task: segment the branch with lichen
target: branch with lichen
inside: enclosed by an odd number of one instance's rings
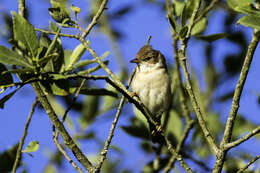
[[[258,155],[251,160],[243,167],[238,170],[237,173],[243,173],[248,167],[254,163],[259,159],[260,159],[260,154]]]
[[[26,137],[27,135],[28,128],[29,126],[33,115],[38,102],[37,97],[32,105],[31,110],[26,122],[24,129],[23,135],[19,142],[18,148],[17,149],[15,161],[12,169],[12,173],[15,173],[21,160],[22,150],[23,145]]]
[[[251,42],[250,42],[242,68],[237,84],[235,90],[232,102],[231,108],[226,124],[223,138],[220,145],[220,149],[218,153],[213,172],[218,173],[222,170],[225,159],[225,157],[229,148],[224,146],[228,145],[233,145],[229,144],[232,134],[232,132],[235,121],[239,106],[240,100],[240,99],[247,77],[253,57],[254,54],[259,41],[260,34],[259,31],[254,31]],[[242,142],[249,139],[250,135],[250,134],[240,141],[233,143],[234,144],[239,144],[239,142]],[[248,138],[248,139],[245,138],[249,137]]]

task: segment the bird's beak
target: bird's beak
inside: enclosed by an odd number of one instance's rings
[[[134,63],[138,63],[139,61],[139,60],[135,58],[136,59],[133,59],[129,62]]]

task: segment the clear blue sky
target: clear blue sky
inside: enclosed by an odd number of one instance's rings
[[[146,43],[148,35],[152,35],[151,43],[155,49],[160,50],[166,57],[169,65],[173,66],[173,53],[171,44],[172,40],[170,33],[169,26],[164,14],[158,7],[151,5],[144,6],[140,0],[115,0],[108,3],[108,12],[115,10],[127,4],[137,4],[133,11],[122,20],[115,21],[113,25],[123,32],[125,38],[119,42],[120,51],[130,71],[135,67],[129,62],[135,55],[139,48]],[[24,126],[32,103],[35,97],[35,94],[30,86],[26,86],[19,91],[13,98],[6,103],[4,110],[0,110],[0,152],[17,143],[22,135]],[[34,115],[29,129],[29,133],[24,144],[26,145],[32,140],[38,140],[40,144],[40,150],[34,154],[33,158],[25,154],[23,160],[27,166],[30,172],[41,172],[47,163],[47,153],[54,151],[55,146],[52,140],[51,127],[51,123],[46,114],[42,111],[37,110]],[[258,57],[260,54],[259,49],[256,52],[241,101],[240,113],[244,115],[251,121],[260,124],[259,114],[260,110],[256,102],[256,93],[260,94],[260,81],[258,78],[260,71],[259,65],[260,61]],[[152,155],[147,155],[141,152],[138,146],[138,140],[125,134],[119,127],[113,140],[113,144],[118,145],[125,153],[122,167],[128,167],[134,170],[134,172],[140,172],[140,170]],[[50,5],[47,1],[40,0],[36,1],[27,1],[30,8],[30,20],[32,24],[38,28],[42,28],[48,25],[50,18],[47,9]],[[204,70],[204,53],[203,46],[207,43],[201,42],[196,42],[192,39],[188,48],[188,54],[192,65],[196,72],[202,86],[205,85],[202,78]],[[215,42],[214,61],[219,70],[224,70],[222,60],[226,54],[237,51],[238,47],[225,40]],[[112,51],[109,40],[95,31],[88,36],[94,49],[100,55],[106,51]],[[108,112],[110,118],[103,116],[99,117],[89,130],[96,129],[98,135],[101,139],[105,139],[112,120],[111,115],[115,114],[115,110]],[[211,18],[206,34],[223,32],[223,23],[222,19],[226,13],[219,11]],[[8,12],[11,10],[17,11],[17,0],[2,0],[0,3],[0,11]],[[119,121],[119,125],[128,125],[128,119],[134,115],[132,111],[132,107],[129,103],[123,108],[123,113]],[[214,110],[221,113],[221,118],[225,120],[230,109],[231,101],[220,104],[213,105]],[[94,153],[100,149],[95,143],[86,143],[83,145],[83,151],[87,151],[87,155]],[[235,84],[237,78],[231,81],[227,81],[225,86],[218,89],[216,95],[224,92],[231,91]],[[82,9],[82,14],[89,11],[88,1],[76,1],[72,3]],[[110,66],[115,73],[119,68],[112,52],[109,56]],[[64,39],[64,45],[68,48],[73,49],[79,42],[69,39]],[[239,26],[234,26],[234,30],[245,29],[248,36],[252,35],[250,29]],[[251,147],[246,149],[250,151],[259,146],[259,143],[249,142]],[[70,165],[66,165],[68,172],[74,172]],[[7,45],[0,37],[0,44]],[[120,155],[112,153],[113,159]],[[72,117],[79,113],[72,112]],[[4,21],[0,18],[0,24]],[[80,15],[79,20],[80,18],[85,15]],[[98,73],[104,73],[103,71]]]

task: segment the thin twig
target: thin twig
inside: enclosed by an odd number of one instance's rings
[[[15,162],[12,169],[12,173],[15,173],[20,162],[21,158],[23,145],[26,137],[27,135],[28,128],[30,124],[31,120],[32,117],[38,102],[37,97],[32,105],[31,110],[26,122],[24,129],[23,135],[21,139],[20,140],[19,145],[17,150]]]
[[[238,110],[239,106],[240,99],[244,86],[250,67],[253,57],[254,54],[259,41],[259,32],[255,31],[252,38],[251,42],[249,45],[245,59],[242,68],[239,78],[234,94],[230,112],[226,123],[224,134],[220,146],[221,150],[218,154],[218,156],[216,160],[213,172],[218,173],[222,170],[225,158],[227,151],[225,147],[226,144],[230,142],[231,137],[233,128]]]
[[[59,143],[57,138],[53,138],[54,142],[56,145],[58,149],[64,156],[68,161],[70,164],[71,162],[71,164],[75,169],[77,171],[80,173],[82,173],[84,172],[80,169],[82,168],[79,168],[75,162],[71,159],[63,148],[60,143]]]
[[[91,22],[83,33],[81,37],[84,39],[86,38],[86,37],[94,26],[96,25],[98,20],[105,9],[106,7],[106,3],[107,5],[108,0],[103,0],[101,4],[99,9],[96,14],[93,18]]]
[[[176,151],[178,153],[180,152],[185,142],[185,141],[187,138],[195,122],[195,121],[192,120],[188,122],[184,131],[181,139],[177,146]],[[168,173],[174,166],[175,160],[176,162],[176,157],[172,156],[170,160],[165,168],[163,172],[166,173]]]
[[[121,111],[122,110],[125,99],[125,98],[124,94],[121,99],[117,110],[116,115],[112,123],[111,129],[110,130],[109,135],[106,141],[103,149],[100,154],[100,158],[98,164],[97,164],[95,172],[99,172],[102,166],[104,161],[105,161],[108,150],[109,147],[111,142],[114,135],[114,131],[118,121]],[[128,89],[131,84],[136,69],[134,69],[134,71],[132,73],[130,77],[126,88]]]
[[[32,85],[36,93],[38,98],[50,119],[57,129],[58,131],[61,135],[64,141],[64,143],[72,152],[77,159],[88,172],[93,172],[94,166],[92,166],[92,164],[73,140],[72,138],[67,131],[64,126],[59,119],[56,114],[53,108],[48,100],[46,96],[43,92],[38,83],[34,83],[30,84]]]
[[[217,2],[218,4],[219,0],[212,0],[211,3],[202,10],[197,18],[196,17],[195,23],[197,23],[199,21],[208,14],[208,13],[216,4]]]
[[[47,34],[56,35],[57,34],[59,36],[71,38],[79,39],[81,37],[79,35],[75,35],[69,34],[59,33],[51,31],[44,30],[42,29],[34,28],[34,30],[39,32]]]
[[[241,173],[245,171],[249,166],[255,162],[260,158],[260,154],[258,155],[247,163],[246,165],[238,170],[237,173]]]
[[[260,126],[259,126],[253,130],[246,135],[240,138],[235,141],[228,143],[224,146],[226,151],[227,150],[228,150],[232,148],[237,146],[246,141],[257,134],[260,133]]]

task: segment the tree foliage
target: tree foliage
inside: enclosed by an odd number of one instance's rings
[[[46,173],[61,169],[64,163],[69,163],[77,172],[100,172],[141,172],[134,168],[122,167],[122,160],[127,159],[127,152],[121,150],[119,146],[111,144],[114,135],[120,130],[139,140],[138,144],[145,155],[149,156],[149,161],[142,166],[142,172],[156,172],[183,171],[182,167],[188,172],[220,172],[224,170],[228,172],[251,172],[260,170],[259,166],[250,167],[245,170],[251,164],[257,165],[258,153],[251,153],[245,150],[239,150],[239,145],[252,139],[259,145],[259,139],[260,126],[254,122],[249,121],[246,116],[238,111],[241,96],[250,66],[255,53],[260,35],[260,2],[256,0],[229,0],[225,1],[217,0],[168,0],[164,1],[154,0],[142,0],[142,6],[151,5],[161,10],[161,15],[165,15],[171,33],[174,53],[170,58],[175,60],[174,67],[169,68],[172,78],[172,89],[173,95],[171,108],[164,114],[161,127],[153,122],[157,129],[166,138],[166,144],[152,144],[147,126],[147,118],[150,122],[149,114],[138,98],[132,97],[129,88],[132,76],[125,60],[120,53],[119,41],[126,38],[121,28],[113,25],[115,21],[124,21],[138,5],[132,2],[111,12],[107,0],[90,0],[90,12],[81,16],[81,8],[71,4],[75,1],[51,0],[48,8],[50,25],[45,30],[31,24],[27,15],[30,15],[30,7],[25,6],[24,1],[19,0],[19,12],[7,12],[3,14],[9,32],[3,40],[9,40],[10,46],[0,45],[0,108],[5,109],[4,105],[11,99],[16,99],[14,94],[26,85],[31,85],[44,112],[48,115],[53,125],[53,140],[57,147],[57,152],[50,154],[50,159],[45,169]],[[32,156],[31,152],[39,152],[40,143],[35,139],[26,147],[19,149],[16,145],[0,154],[0,172],[16,172],[16,168],[26,171],[28,163],[24,163],[21,154],[27,153]],[[94,32],[93,26],[100,34],[108,36],[112,49],[101,53],[96,53],[91,42],[96,38],[88,36]],[[216,61],[215,51],[216,43],[223,40],[240,47],[238,52],[223,55],[222,62]],[[110,115],[114,117],[111,128],[106,130],[108,136],[100,140],[96,131],[89,128],[95,125],[99,125],[98,116],[106,119],[105,115]],[[221,10],[225,13],[223,25],[224,31],[220,33],[206,34],[207,28],[213,16]],[[126,99],[135,106],[133,115],[125,125],[118,126],[119,117]],[[197,43],[203,43],[203,49],[205,56],[201,59],[195,59],[187,47]],[[96,142],[101,149],[94,156],[86,154],[85,148],[80,146],[86,142]],[[198,75],[192,67],[194,61],[204,61],[203,74]],[[232,99],[232,103],[229,114],[215,109],[214,105],[228,105]],[[78,45],[73,49],[67,48],[63,37],[77,40]],[[120,69],[116,74],[108,64],[115,55]],[[235,81],[236,87],[219,93],[219,88],[227,86],[226,81]],[[71,110],[78,112],[77,122],[72,121],[69,112]],[[251,43],[247,42],[247,32],[250,28],[254,32],[250,35]],[[108,150],[119,155],[115,160],[108,154]],[[24,7],[27,13],[23,16],[20,7]],[[84,29],[82,19],[89,21]],[[235,25],[243,25],[240,29],[234,30]],[[200,84],[203,79],[205,87]],[[216,161],[208,161],[212,157]],[[128,85],[124,85],[128,79]],[[219,64],[223,65],[222,70]],[[132,144],[121,142],[127,145]],[[178,161],[180,165],[176,166]]]

